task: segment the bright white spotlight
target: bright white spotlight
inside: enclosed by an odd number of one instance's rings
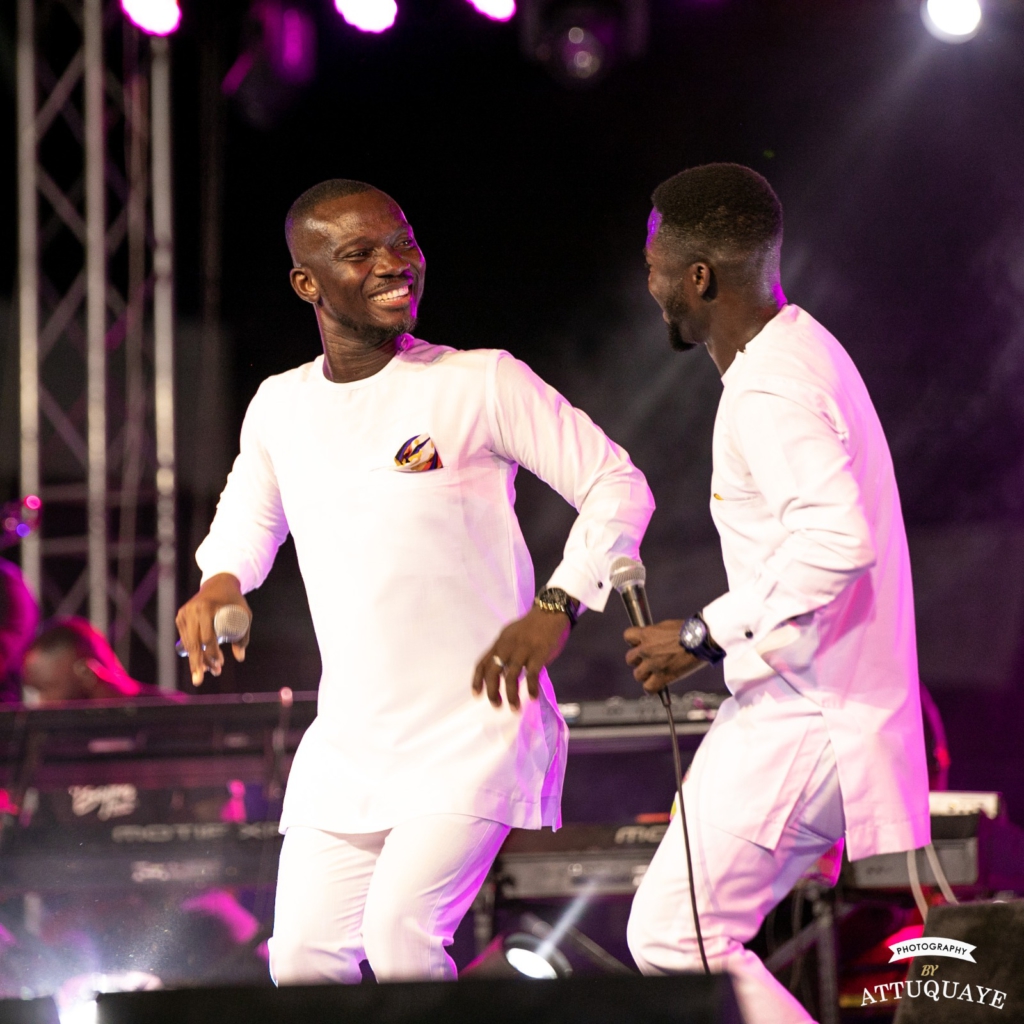
[[[348,24],[364,32],[381,33],[394,25],[398,10],[396,0],[335,0],[335,7]]]
[[[98,993],[160,990],[163,986],[160,977],[141,970],[107,974],[93,973],[75,976],[65,981],[55,996],[60,1024],[96,1024],[98,1013],[96,998]]]
[[[502,21],[508,21],[513,17],[516,11],[515,0],[469,0],[473,7],[480,13],[493,20]]]
[[[122,10],[132,23],[145,32],[152,35],[165,36],[177,30],[181,20],[181,11],[177,0],[121,0]]]
[[[60,1024],[95,1024],[98,1020],[98,1007],[95,999],[85,999],[68,1005],[59,1011],[59,1018]]]
[[[982,10],[979,0],[924,0],[921,6],[921,15],[925,25],[931,34],[942,41],[954,43],[964,42],[976,35],[980,28],[982,19]]]
[[[528,949],[516,947],[505,950],[505,956],[510,965],[521,974],[532,979],[543,980],[552,980],[558,977],[557,972],[550,962],[538,954]]]

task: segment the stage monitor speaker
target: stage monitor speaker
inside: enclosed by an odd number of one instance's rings
[[[912,961],[906,984],[898,993],[899,1002],[894,1024],[992,1024],[997,1021],[1024,1021],[1024,899],[1001,902],[986,901],[968,904],[935,906],[930,909],[922,942],[931,942],[935,949],[917,956]],[[967,951],[944,939],[976,947]],[[866,989],[866,994],[873,998],[881,993]],[[974,959],[961,959],[964,954]]]
[[[659,978],[604,976],[549,981],[511,980],[369,984],[347,986],[245,987],[156,991],[101,995],[98,999],[97,1024],[311,1024],[481,1024],[737,1024],[742,1024],[728,976],[685,975]]]
[[[60,1024],[56,1004],[50,996],[36,999],[0,999],[0,1024]]]

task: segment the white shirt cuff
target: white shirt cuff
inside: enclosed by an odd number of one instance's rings
[[[581,603],[581,612],[586,608],[592,608],[597,611],[603,611],[608,597],[609,585],[606,581],[595,579],[594,575],[562,561],[545,586],[560,588]]]

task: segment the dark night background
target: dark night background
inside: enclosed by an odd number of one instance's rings
[[[720,385],[705,353],[674,354],[645,284],[641,249],[651,190],[683,167],[712,160],[743,161],[768,176],[786,207],[784,282],[788,296],[823,322],[851,352],[873,395],[892,448],[910,536],[917,590],[922,675],[943,710],[951,740],[953,788],[1003,789],[1016,819],[1024,822],[1024,762],[1017,737],[1024,701],[1024,255],[1024,9],[992,2],[982,34],[962,47],[942,44],[925,33],[915,4],[889,0],[652,0],[648,51],[588,89],[567,89],[521,52],[518,22],[490,23],[461,0],[403,0],[396,28],[377,38],[345,26],[326,0],[307,2],[318,29],[317,76],[272,126],[255,127],[234,100],[225,109],[222,289],[216,347],[203,314],[204,151],[212,115],[201,90],[203,46],[224,72],[239,52],[246,4],[185,1],[182,27],[172,42],[174,89],[181,597],[199,582],[191,557],[234,453],[241,415],[262,378],[315,357],[319,346],[312,314],[290,292],[281,223],[289,203],[305,187],[333,175],[366,179],[396,196],[415,227],[430,264],[419,336],[458,347],[502,347],[527,360],[625,446],[648,476],[659,504],[644,548],[655,615],[681,617],[722,591],[725,580],[707,507],[712,423]],[[203,689],[315,688],[319,662],[293,555],[287,544],[269,581],[252,601],[257,616],[250,659]],[[12,305],[17,256],[14,175],[13,5],[4,5],[0,22],[0,280],[0,498],[15,494],[17,466],[17,331]],[[612,605],[604,616],[587,614],[552,677],[563,700],[635,694],[635,685],[621,660],[624,614]],[[555,564],[573,511],[523,473],[518,506],[541,581]],[[720,686],[710,673],[693,685]]]

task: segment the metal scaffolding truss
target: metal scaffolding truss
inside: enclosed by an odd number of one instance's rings
[[[43,531],[23,542],[22,565],[27,580],[49,615],[87,613],[94,626],[109,635],[121,659],[137,674],[156,674],[161,689],[175,689],[176,671],[174,652],[175,577],[172,263],[169,64],[167,40],[142,35],[122,17],[116,3],[102,0],[18,0],[17,86],[18,124],[21,487],[43,498]]]

